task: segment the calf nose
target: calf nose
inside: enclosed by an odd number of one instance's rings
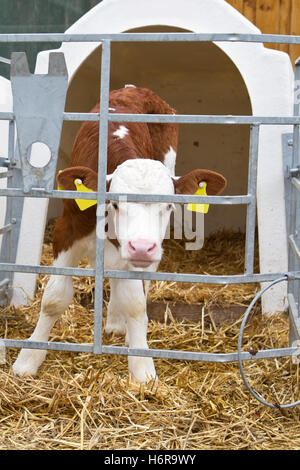
[[[128,250],[130,257],[131,261],[151,261],[156,253],[157,249],[157,244],[154,242],[150,240],[144,239],[138,239],[133,241],[129,241],[128,246]]]

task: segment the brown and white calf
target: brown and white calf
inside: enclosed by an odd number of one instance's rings
[[[212,195],[218,194],[224,189],[226,182],[223,176],[211,171],[198,169],[180,177],[175,177],[175,165],[177,146],[178,128],[176,124],[118,123],[109,123],[107,190],[111,192],[130,193],[163,194],[170,195],[176,193],[193,194],[197,191],[199,183],[203,181],[207,182],[207,194]],[[138,270],[156,271],[162,256],[162,243],[174,204],[160,203],[131,203],[112,201],[107,206],[108,219],[113,227],[115,237],[105,236],[105,269]],[[147,348],[147,324],[146,301],[149,282],[143,282],[139,280],[110,279],[111,290],[105,329],[106,333],[126,334],[126,342],[130,348]],[[62,216],[57,220],[53,235],[54,267],[77,266],[83,254],[88,256],[90,263],[94,264],[96,235],[96,205],[81,211],[74,200],[64,200],[64,208]],[[75,139],[69,167],[58,174],[58,182],[63,189],[76,190],[74,181],[79,179],[86,187],[97,191],[98,146],[99,128],[97,122],[85,122],[81,127]],[[68,307],[73,297],[72,280],[70,276],[52,275],[45,290],[41,304],[40,317],[30,340],[48,341],[51,329],[58,318]],[[110,112],[125,113],[160,114],[175,114],[174,110],[153,92],[148,89],[130,86],[110,92]],[[23,349],[13,366],[14,373],[21,376],[35,374],[45,357],[47,351]],[[129,373],[140,382],[146,382],[157,376],[152,358],[128,356]],[[92,111],[99,112],[99,103]]]

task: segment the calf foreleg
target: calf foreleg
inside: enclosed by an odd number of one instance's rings
[[[146,310],[146,292],[148,285],[145,289],[141,280],[115,279],[111,284],[111,297],[112,307],[115,313],[119,311],[119,315],[124,317],[126,328],[126,340],[129,348],[148,349],[147,338],[147,330],[148,320]],[[156,378],[156,373],[152,357],[128,356],[129,373],[138,381],[144,383]]]
[[[125,317],[120,311],[120,306],[118,305],[117,289],[118,283],[119,281],[114,279],[110,279],[110,300],[108,304],[107,311],[107,318],[105,327],[105,331],[107,334],[114,333],[118,335],[125,335],[126,331]]]
[[[34,331],[28,340],[39,341],[48,341],[51,330],[55,322],[68,307],[73,297],[73,288],[71,276],[52,275],[49,280],[42,298],[40,316]],[[36,374],[39,367],[45,359],[46,351],[37,349],[22,349],[18,357],[13,366],[13,372],[17,375],[23,376]],[[66,251],[60,252],[54,262],[54,266],[58,267],[73,266],[77,265],[82,253],[76,243]]]

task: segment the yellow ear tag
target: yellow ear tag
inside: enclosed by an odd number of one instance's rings
[[[79,199],[75,199],[76,202],[80,210],[83,211],[87,209],[92,206],[97,204],[97,200]],[[77,191],[88,192],[92,192],[94,191],[90,189],[85,186],[80,179],[73,180],[76,187]]]
[[[63,188],[59,185],[61,184],[57,183],[57,190],[63,190]],[[58,173],[61,173],[62,170],[59,170]]]
[[[209,204],[203,204],[189,203],[187,206],[187,210],[201,213],[205,214],[207,213],[209,208]],[[207,195],[206,190],[207,184],[206,182],[202,182],[199,184],[199,188],[194,195],[200,195],[205,196]]]

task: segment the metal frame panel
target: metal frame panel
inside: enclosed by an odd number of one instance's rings
[[[62,275],[95,276],[94,344],[85,344],[6,339],[1,340],[8,347],[90,352],[96,354],[104,353],[137,356],[145,356],[218,362],[240,361],[263,358],[270,358],[295,355],[298,349],[294,347],[258,351],[253,354],[240,351],[240,345],[237,353],[224,354],[146,349],[139,349],[102,345],[102,325],[103,281],[105,277],[114,278],[161,280],[184,282],[196,282],[216,284],[263,282],[274,284],[283,280],[288,282],[292,289],[289,294],[289,308],[291,320],[291,345],[294,338],[300,339],[299,323],[298,288],[300,273],[294,261],[295,257],[300,258],[300,252],[296,240],[296,193],[300,188],[298,176],[300,165],[300,141],[299,132],[300,124],[299,105],[295,105],[294,116],[231,116],[110,114],[108,109],[110,66],[110,42],[184,41],[217,41],[295,44],[300,44],[300,36],[241,34],[154,33],[153,33],[123,33],[119,34],[90,34],[86,35],[58,34],[0,34],[0,42],[93,42],[102,43],[100,91],[101,105],[99,113],[63,113],[63,120],[82,121],[99,121],[100,132],[99,145],[98,191],[94,193],[52,190],[42,184],[37,188],[20,186],[20,172],[17,168],[13,153],[13,124],[10,125],[10,155],[8,159],[8,167],[12,174],[9,178],[10,183],[6,189],[0,189],[0,196],[6,196],[8,201],[8,219],[1,232],[6,231],[10,239],[10,256],[0,263],[0,290],[5,289],[13,272],[45,273]],[[248,182],[248,191],[246,195],[230,196],[203,196],[127,194],[106,193],[107,153],[108,122],[131,122],[186,123],[236,125],[251,125]],[[126,271],[104,270],[105,201],[114,200],[125,197],[130,201],[224,204],[228,205],[243,204],[247,206],[245,261],[244,274],[239,276],[218,276],[189,274],[136,272]],[[12,234],[14,233],[10,200],[21,200],[25,197],[46,198],[93,199],[98,201],[96,233],[104,235],[97,238],[95,269],[45,267],[14,264],[13,250],[16,246]],[[290,184],[291,198],[289,241],[289,251],[290,261],[288,273],[275,273],[253,274],[256,207],[256,189],[259,134],[260,125],[294,125],[292,167],[298,169],[298,173],[294,171]],[[9,120],[12,124],[16,118],[15,113],[2,113],[0,115],[0,120]],[[296,68],[296,79],[300,79],[300,64]]]

